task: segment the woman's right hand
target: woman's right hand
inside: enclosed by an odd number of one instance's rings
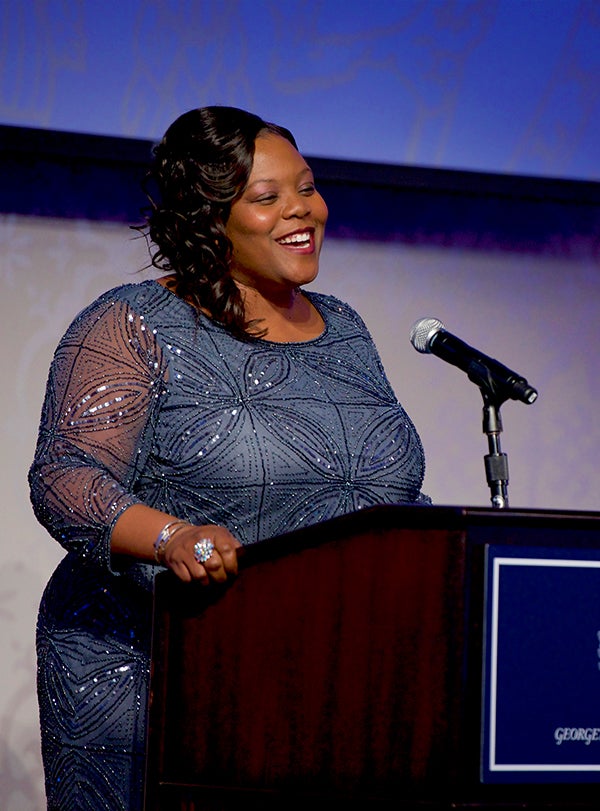
[[[190,524],[178,528],[163,548],[161,556],[161,563],[169,568],[184,582],[199,581],[204,585],[212,583],[223,583],[229,578],[236,575],[238,570],[237,549],[242,545],[226,528],[218,525],[205,525],[199,526]]]
[[[111,538],[111,550],[113,554],[129,555],[142,560],[156,562],[168,567],[184,582],[197,580],[206,585],[212,582],[221,583],[237,573],[237,549],[242,545],[225,527],[217,525],[193,525],[173,515],[142,504],[134,504],[123,512],[116,521]],[[198,543],[202,545],[195,549]]]

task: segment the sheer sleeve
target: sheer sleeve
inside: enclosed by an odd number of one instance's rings
[[[63,547],[95,562],[110,567],[110,533],[119,515],[131,505],[139,502],[133,491],[136,473],[144,463],[151,440],[151,433],[167,374],[155,336],[145,325],[144,317],[133,312],[126,302],[104,297],[92,305],[75,320],[58,346],[50,369],[34,460],[29,473],[31,500],[37,518]]]

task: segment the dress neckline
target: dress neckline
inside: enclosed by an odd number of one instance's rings
[[[329,325],[327,314],[321,306],[318,300],[318,295],[306,290],[301,291],[317,310],[324,323],[324,329],[318,336],[302,341],[273,341],[266,338],[250,337],[248,342],[257,345],[264,345],[286,347],[300,347],[312,345],[324,339],[328,333]],[[181,298],[157,279],[150,279],[145,282],[157,286],[164,292],[165,300],[173,300],[189,312],[204,325],[229,335],[237,340],[225,327],[202,312],[188,302]]]

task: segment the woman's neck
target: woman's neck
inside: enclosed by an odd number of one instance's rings
[[[313,339],[322,333],[325,325],[320,314],[309,299],[297,288],[266,295],[252,287],[236,282],[242,294],[247,321],[255,321],[258,331],[267,330],[262,337],[268,340],[278,342],[299,342]]]

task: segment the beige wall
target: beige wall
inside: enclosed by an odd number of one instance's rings
[[[502,410],[504,421],[503,447],[510,457],[512,506],[598,510],[600,433],[596,412],[600,396],[597,353],[600,342],[598,307],[600,280],[597,262],[585,257],[566,259],[329,240],[325,248],[318,288],[347,300],[361,312],[376,339],[392,383],[420,431],[429,461],[425,489],[439,504],[488,505],[489,498],[482,467],[487,444],[481,430],[481,397],[465,375],[434,357],[416,354],[407,340],[411,322],[427,314],[441,318],[449,330],[525,375],[540,391],[540,400],[531,406],[508,402]],[[133,278],[146,261],[145,247],[125,226],[9,216],[0,217],[0,318],[3,340],[2,364],[1,435],[2,565],[0,572],[1,659],[0,669],[0,807],[4,811],[36,811],[44,806],[35,697],[34,629],[37,606],[44,584],[62,552],[36,523],[29,505],[25,476],[32,455],[46,373],[55,344],[73,315],[101,291]]]

